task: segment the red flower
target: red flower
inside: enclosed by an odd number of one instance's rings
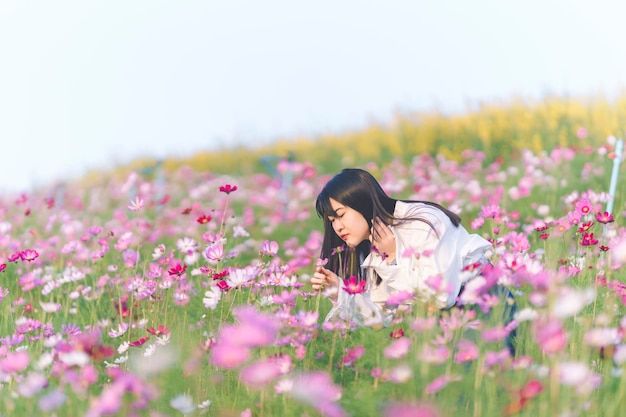
[[[599,242],[598,240],[594,238],[594,234],[592,233],[584,233],[584,234],[581,240],[581,245],[584,246],[590,246],[598,244]]]
[[[398,328],[400,329],[394,330],[390,333],[390,337],[393,339],[397,339],[403,337],[404,335],[404,331],[402,328]]]
[[[178,263],[168,270],[169,275],[177,275],[179,276],[185,272],[187,267],[185,265]]]
[[[135,341],[129,343],[129,345],[133,347],[137,347],[141,346],[146,343],[149,339],[149,337],[143,337]]]
[[[606,212],[600,213],[599,212],[596,216],[596,220],[600,223],[605,224],[613,222],[614,220],[613,214],[609,213],[605,211]]]
[[[214,272],[213,275],[213,280],[223,279],[224,278],[229,275],[229,271],[225,270],[224,271],[218,272]]]
[[[149,333],[156,336],[166,335],[170,333],[169,327],[165,327],[164,325],[160,324],[156,329],[153,327],[148,328],[147,331]]]
[[[212,217],[208,215],[204,215],[203,213],[203,215],[197,218],[197,222],[201,224],[205,224],[211,221]]]
[[[229,194],[237,190],[237,186],[229,185],[231,184],[227,184],[219,187],[219,191],[224,193]]]
[[[589,222],[585,222],[579,227],[578,231],[582,233],[585,232],[587,232],[594,224],[595,223],[591,221]]]
[[[193,209],[189,208],[185,208],[181,213],[181,214],[186,215],[188,215],[191,211]]]
[[[540,234],[539,238],[542,240],[547,240],[549,236],[549,233],[543,233],[541,234]]]
[[[505,415],[508,416],[517,413],[522,410],[528,401],[537,396],[541,393],[543,389],[543,385],[539,382],[535,380],[530,381],[516,393],[515,400],[510,404],[509,404],[505,410]]]
[[[357,276],[352,275],[348,279],[344,279],[344,286],[343,290],[350,294],[359,294],[365,292],[366,281],[364,280],[359,281]]]
[[[601,251],[608,251],[609,249],[609,247],[604,245],[600,245],[600,247],[599,247]]]
[[[2,263],[1,265],[0,263],[0,272],[4,272],[7,266],[7,264],[6,263]]]
[[[20,253],[20,258],[24,261],[32,261],[39,257],[39,253],[35,250],[31,249],[26,249]]]
[[[227,281],[221,280],[216,283],[217,287],[220,288],[221,291],[226,291],[230,289],[230,288],[226,282]]]
[[[463,270],[466,271],[472,272],[481,267],[484,264],[481,262],[477,262],[472,264],[471,264],[464,267]]]

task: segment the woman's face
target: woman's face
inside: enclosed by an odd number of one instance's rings
[[[370,238],[370,228],[368,223],[361,213],[330,198],[329,201],[336,215],[328,217],[336,234],[350,247],[355,247],[363,241]]]

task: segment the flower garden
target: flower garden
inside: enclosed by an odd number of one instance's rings
[[[626,305],[626,231],[623,226],[625,206],[620,187],[613,200],[608,190],[615,159],[615,137],[596,142],[575,134],[568,138],[570,145],[541,150],[519,148],[516,158],[488,158],[484,150],[467,148],[451,157],[444,152],[418,153],[407,159],[364,160],[358,164],[372,172],[393,197],[438,201],[460,214],[466,227],[493,242],[491,257],[498,280],[512,289],[519,307],[514,322],[506,326],[494,319],[502,306],[487,296],[466,300],[476,308],[432,315],[418,306],[385,328],[357,328],[348,321],[323,322],[331,304],[307,283],[318,259],[322,224],[313,211],[314,196],[333,173],[310,161],[280,159],[273,170],[242,174],[217,173],[183,166],[173,170],[133,170],[121,178],[113,176],[0,197],[0,416],[177,416],[514,416],[620,416],[626,392]],[[516,335],[514,356],[502,344],[514,329]]]

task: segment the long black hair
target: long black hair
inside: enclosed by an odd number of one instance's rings
[[[362,214],[371,228],[373,219],[379,217],[386,225],[395,226],[409,220],[419,220],[433,226],[428,220],[418,217],[397,218],[393,215],[397,200],[390,197],[386,194],[376,179],[367,171],[356,168],[346,168],[333,177],[323,188],[316,199],[316,209],[318,216],[322,218],[324,226],[324,236],[320,255],[320,259],[329,259],[326,267],[345,279],[347,274],[363,277],[363,272],[360,267],[360,263],[371,252],[371,245],[369,240],[365,240],[354,248],[346,248],[344,241],[334,232],[329,216],[333,218],[336,214],[330,202],[331,198],[342,204],[351,208]],[[445,213],[456,228],[461,222],[460,216],[434,202],[414,200],[401,200],[401,201],[427,204],[435,207]]]

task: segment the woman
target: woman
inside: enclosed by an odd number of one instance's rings
[[[316,211],[324,222],[324,237],[320,259],[328,260],[326,264],[318,266],[310,281],[314,290],[323,289],[334,305],[326,320],[338,317],[367,325],[388,324],[399,309],[408,309],[415,299],[425,303],[430,310],[445,309],[455,305],[464,284],[476,276],[488,262],[485,253],[493,246],[479,235],[471,234],[461,225],[459,216],[434,202],[397,200],[389,197],[371,174],[361,169],[344,169],[325,185],[316,200]],[[367,281],[363,292],[341,290],[350,275]],[[391,296],[395,302],[388,303]]]

